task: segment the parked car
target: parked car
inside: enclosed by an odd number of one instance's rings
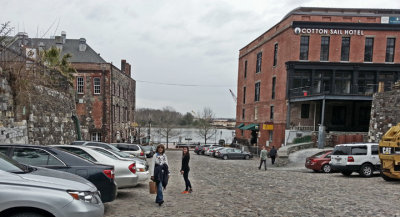
[[[214,154],[215,149],[221,147],[218,145],[210,145],[212,146],[208,147],[205,153],[205,155],[210,156],[212,156],[213,152]]]
[[[329,173],[333,171],[331,166],[329,163],[331,159],[331,156],[332,150],[328,150],[320,152],[319,152],[311,156],[306,158],[305,167],[309,169],[311,169],[316,172],[320,172],[321,171],[325,173]]]
[[[241,149],[227,148],[225,148],[218,151],[217,150],[216,157],[217,157],[221,158],[225,160],[230,159],[245,159],[247,160],[253,157],[251,153],[243,151],[239,150]]]
[[[75,141],[71,143],[71,145],[75,145],[90,146],[102,147],[103,148],[116,151],[121,151],[113,145],[107,143],[91,141]]]
[[[331,159],[330,164],[332,168],[339,171],[346,176],[350,176],[354,172],[358,173],[364,177],[371,177],[375,171],[380,171],[380,160],[378,154],[378,143],[357,143],[355,144],[346,144],[336,145],[331,155]]]
[[[118,188],[122,188],[133,187],[137,185],[139,178],[136,173],[137,169],[136,168],[136,164],[134,161],[130,161],[118,160],[118,158],[107,155],[92,149],[89,147],[82,146],[64,145],[58,145],[54,146],[68,151],[76,154],[84,158],[88,159],[92,161],[106,164],[114,166],[115,174],[115,179]]]
[[[109,165],[96,164],[93,161],[87,160],[76,155],[50,146],[28,145],[0,145],[0,152],[17,161],[20,163],[27,165],[38,166],[74,174],[82,177],[93,183],[101,193],[101,198],[103,203],[110,202],[116,199],[117,191],[117,186],[114,179],[114,167]]]
[[[0,153],[0,175],[1,179],[0,184],[0,216],[9,217],[46,217],[50,216],[63,217],[101,217],[104,213],[104,207],[102,203],[98,192],[95,186],[87,180],[75,175],[69,173],[37,167],[23,165],[11,159]]]
[[[197,154],[201,154],[198,152],[200,152],[202,145],[198,144],[200,145],[198,145],[194,148],[194,152]]]
[[[141,146],[142,150],[143,148],[144,154],[145,154],[147,158],[149,158],[153,157],[154,153],[153,148],[152,146]]]
[[[201,146],[200,147],[198,153],[199,154],[200,154],[204,155],[206,150],[208,150],[206,149],[212,145],[203,145]]]
[[[118,149],[124,152],[132,154],[139,158],[146,159],[145,153],[144,152],[142,148],[139,144],[135,144],[121,143],[110,143]]]
[[[136,169],[137,169],[136,173],[139,177],[139,182],[149,181],[147,180],[150,178],[150,174],[148,170],[149,166],[148,168],[147,162],[139,159],[140,160],[136,160],[132,158],[128,157],[122,157],[120,153],[116,152],[111,151],[113,150],[109,150],[99,147],[94,147],[88,146],[88,147],[93,149],[106,155],[111,157],[115,157],[119,159],[120,160],[131,161],[135,161],[136,163]]]
[[[216,148],[215,148],[212,154],[213,157],[216,157],[217,152],[223,149],[226,149],[226,147],[218,147]]]

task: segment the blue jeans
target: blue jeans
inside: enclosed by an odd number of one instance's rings
[[[162,202],[163,200],[163,187],[161,182],[157,182],[157,190],[156,203]]]

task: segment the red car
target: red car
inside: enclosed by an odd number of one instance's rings
[[[315,172],[319,172],[321,171],[325,173],[329,173],[332,172],[332,169],[329,163],[331,159],[331,155],[332,151],[330,150],[326,151],[323,151],[313,155],[310,157],[306,158],[305,166],[306,168],[314,170]]]

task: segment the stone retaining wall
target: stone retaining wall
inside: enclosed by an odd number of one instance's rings
[[[378,142],[387,130],[391,127],[397,125],[397,123],[400,123],[400,89],[393,89],[395,90],[384,92],[374,94],[373,99],[371,111],[371,116],[368,137],[368,142]]]
[[[24,100],[16,100],[16,92],[10,83],[11,78],[10,74],[0,71],[0,144],[40,144],[44,145],[57,144],[68,144],[76,139],[76,132],[75,125],[72,119],[72,115],[76,115],[74,94],[71,88],[55,88],[47,87],[37,84],[30,85],[29,91],[24,92]],[[29,82],[35,82],[34,80]]]

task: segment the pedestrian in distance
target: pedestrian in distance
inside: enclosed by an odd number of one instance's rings
[[[189,149],[188,147],[184,147],[182,152],[182,164],[181,169],[180,171],[183,176],[185,183],[185,190],[182,192],[180,193],[185,194],[192,193],[192,187],[190,181],[188,177],[190,169],[189,164],[190,158]]]
[[[261,169],[263,162],[264,164],[265,170],[267,170],[266,160],[267,158],[268,153],[264,145],[262,148],[262,151],[260,153],[260,161],[259,170]]]
[[[163,189],[165,190],[168,183],[169,175],[168,161],[167,157],[165,153],[165,149],[164,145],[158,145],[156,149],[156,154],[153,156],[152,161],[151,178],[155,183],[156,181],[157,190],[157,194],[155,202],[159,204],[160,207],[164,202],[163,197]]]
[[[269,153],[271,160],[272,165],[274,165],[276,156],[277,156],[277,151],[273,145],[272,148]]]

